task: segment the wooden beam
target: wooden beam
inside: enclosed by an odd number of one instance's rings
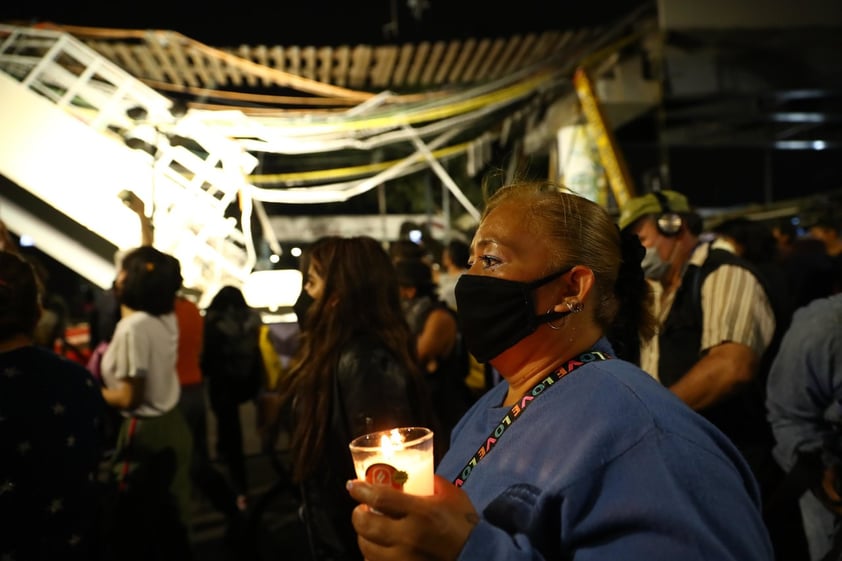
[[[406,78],[406,82],[408,86],[416,86],[421,79],[423,70],[427,57],[431,50],[431,46],[429,42],[422,42],[416,47],[414,56],[412,59],[410,69]]]
[[[485,80],[490,76],[492,67],[497,63],[508,42],[506,40],[498,38],[493,41],[487,54],[481,58],[476,56],[476,68],[473,74],[473,79],[478,80]]]
[[[333,79],[334,62],[335,58],[333,49],[329,47],[321,47],[316,52],[316,79],[325,83],[331,83]]]
[[[398,87],[405,85],[415,49],[412,44],[405,44],[401,46],[398,58],[392,78],[392,85]]]
[[[478,42],[475,50],[471,57],[469,62],[465,68],[461,78],[462,81],[467,83],[475,80],[479,69],[488,56],[488,53],[492,46],[492,41],[489,39],[483,39]]]
[[[462,44],[456,60],[447,77],[447,81],[453,83],[462,83],[466,81],[463,75],[466,67],[474,54],[477,42],[475,38],[470,38],[463,42]]]
[[[377,88],[385,88],[390,85],[394,72],[394,68],[397,57],[397,49],[395,46],[387,45],[374,48],[374,64],[372,68],[370,84]]]
[[[351,60],[351,50],[348,46],[344,45],[337,48],[335,54],[335,66],[333,70],[333,79],[330,81],[340,86],[347,86],[349,81],[349,75]]]
[[[515,71],[527,65],[530,54],[536,41],[536,35],[531,33],[525,36],[515,52],[514,52],[510,61],[505,70],[507,72]]]
[[[360,45],[353,49],[352,57],[349,75],[350,86],[354,88],[365,88],[368,79],[369,67],[372,54],[371,47],[364,45]]]
[[[312,80],[316,79],[316,49],[312,46],[306,46],[301,51],[301,61],[302,63],[300,71],[300,75],[304,77]]]
[[[237,49],[236,53],[239,57],[247,60],[251,60],[251,48],[247,45],[242,45]],[[258,80],[256,76],[250,73],[242,72],[242,76],[243,76],[248,86],[253,87],[257,86]]]
[[[480,73],[488,78],[493,79],[498,77],[503,74],[508,67],[509,63],[521,42],[523,38],[521,35],[515,35],[506,41],[505,47],[500,57],[495,60],[489,59],[489,67],[486,71]]]
[[[447,47],[444,57],[435,75],[434,81],[437,85],[445,82],[452,68],[462,46],[461,41],[451,41]]]
[[[166,46],[170,45],[173,41],[177,41],[177,37],[172,35],[167,32],[152,32],[147,36],[146,43],[160,67],[162,71],[163,75],[169,76],[169,81],[178,85],[184,85],[181,75],[176,70],[173,66]]]
[[[442,41],[436,41],[433,45],[430,55],[425,64],[425,67],[421,77],[421,85],[428,85],[433,83],[435,74],[440,60],[445,50],[446,44]]]

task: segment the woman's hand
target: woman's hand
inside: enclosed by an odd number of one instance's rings
[[[361,480],[348,481],[347,488],[351,496],[362,503],[352,512],[352,523],[357,533],[359,546],[367,561],[400,561],[423,560],[453,561],[457,558],[472,530],[479,520],[479,516],[466,493],[440,476],[436,476],[434,496],[415,496],[381,485],[371,485]]]
[[[144,379],[140,377],[129,378],[121,379],[114,388],[104,387],[101,390],[104,401],[111,406],[121,410],[129,411],[138,407],[141,403],[144,392]]]
[[[840,475],[836,466],[829,466],[824,469],[821,486],[825,496],[822,499],[823,504],[829,509],[838,515],[842,515],[842,496],[838,493]]]

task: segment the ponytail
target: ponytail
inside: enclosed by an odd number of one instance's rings
[[[628,231],[620,231],[621,261],[614,291],[619,301],[619,308],[615,319],[608,331],[608,337],[618,357],[639,364],[641,342],[649,340],[655,333],[655,321],[651,306],[652,292],[643,272],[641,264],[645,251],[637,235]]]

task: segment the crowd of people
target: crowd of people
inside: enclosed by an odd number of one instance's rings
[[[185,295],[178,259],[157,249],[141,202],[132,201],[141,223],[141,244],[118,255],[114,285],[98,298],[92,325],[98,349],[83,367],[39,341],[45,279],[0,227],[0,517],[10,525],[0,538],[0,557],[12,559],[195,559],[191,502],[201,495],[224,517],[235,556],[247,553],[254,496],[242,442],[247,431],[257,431],[269,455],[283,438],[287,454],[277,464],[278,485],[294,495],[309,561],[524,559],[721,559],[771,561],[828,561],[842,559],[842,382],[842,248],[837,221],[818,219],[804,236],[793,235],[788,226],[734,218],[707,228],[686,197],[674,190],[655,191],[630,199],[615,218],[599,205],[551,182],[515,181],[491,193],[472,237],[434,246],[406,238],[387,244],[367,236],[323,236],[304,250],[294,349],[280,362],[267,338],[271,331],[237,286],[222,286],[204,310]],[[357,435],[400,426],[425,426],[435,430],[435,495],[423,498],[357,478],[347,445]],[[260,427],[241,423],[244,402],[259,408]],[[218,438],[211,454],[207,423],[214,422]]]

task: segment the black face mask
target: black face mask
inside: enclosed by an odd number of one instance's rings
[[[571,267],[531,282],[520,282],[494,277],[464,274],[460,276],[455,288],[458,314],[461,332],[469,351],[480,362],[486,362],[517,343],[535,331],[539,325],[564,317],[572,312],[549,312],[535,316],[534,290],[570,271]]]
[[[293,306],[293,309],[298,319],[299,328],[304,329],[306,326],[306,316],[307,312],[313,304],[314,300],[307,291],[302,288],[299,296]]]

